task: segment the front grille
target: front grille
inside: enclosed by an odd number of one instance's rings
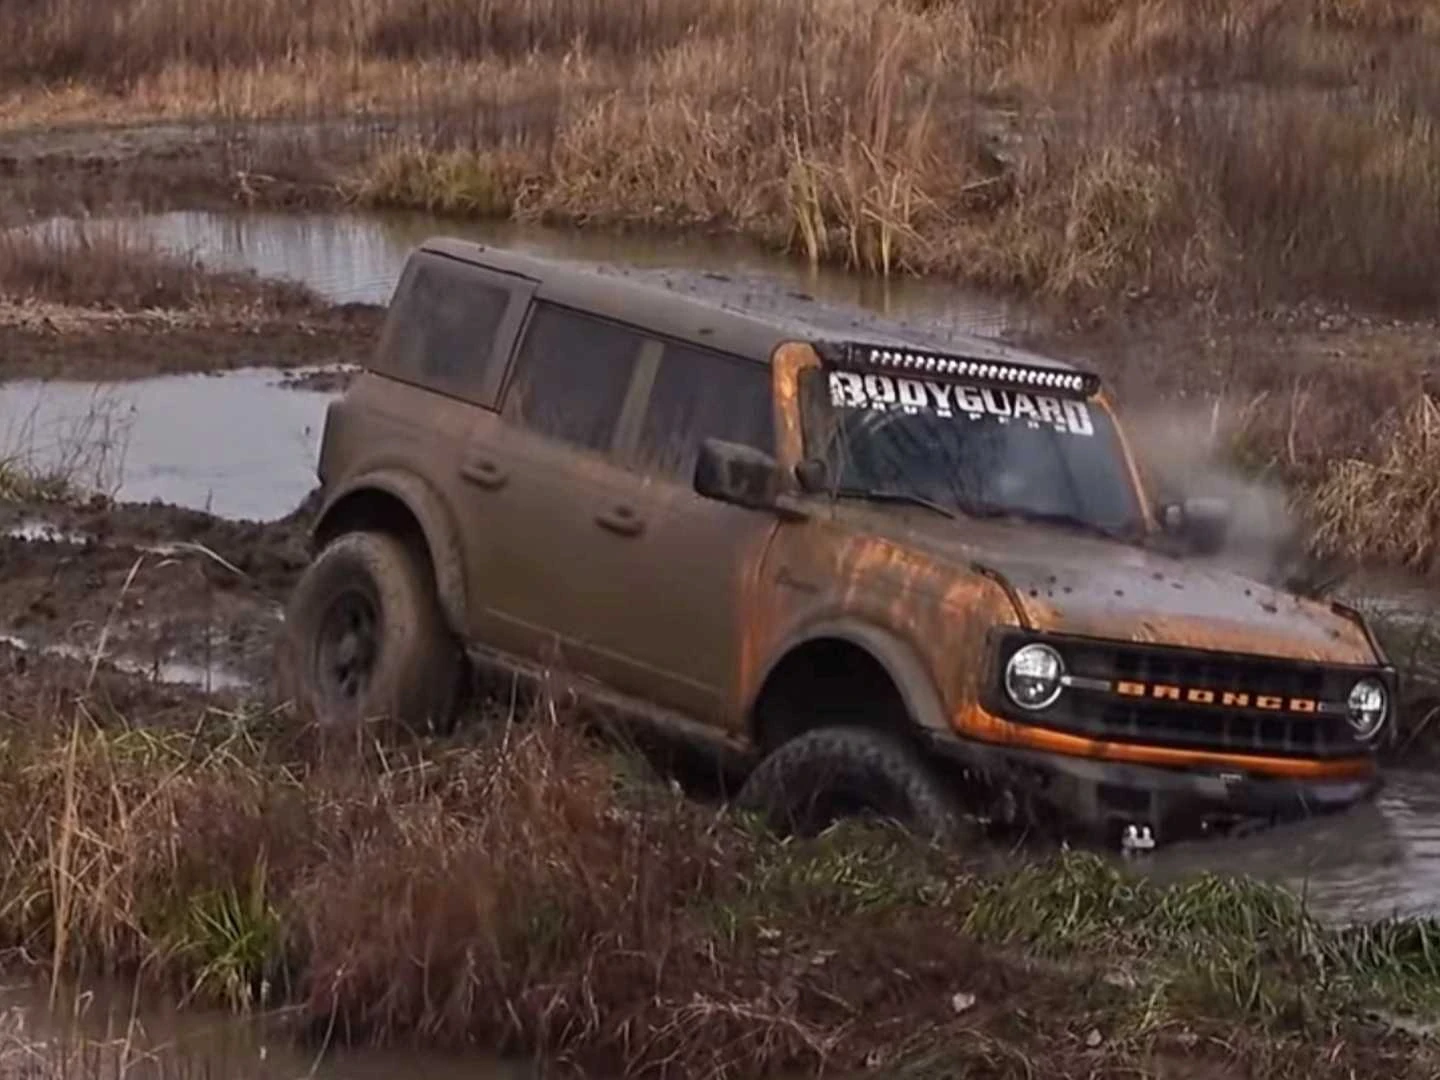
[[[1067,688],[1052,708],[1032,713],[1016,708],[1000,693],[997,703],[1010,719],[1105,741],[1253,755],[1322,758],[1353,756],[1367,748],[1354,738],[1343,707],[1356,680],[1363,674],[1381,674],[1353,668],[1173,648],[1050,636],[1012,635],[1000,644],[995,686],[1012,652],[1030,641],[1042,640],[1056,648],[1065,659],[1067,673],[1082,681]],[[1162,700],[1150,693],[1157,685],[1214,694],[1214,703]],[[1254,706],[1260,699],[1321,703],[1316,712],[1296,713],[1287,708],[1265,709]],[[1249,694],[1249,706],[1221,705],[1225,692]],[[1114,689],[1122,684],[1147,690],[1142,696],[1128,697]]]

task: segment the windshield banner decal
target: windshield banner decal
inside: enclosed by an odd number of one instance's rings
[[[898,410],[908,415],[926,411],[947,419],[961,413],[974,421],[988,416],[1000,423],[1023,422],[1034,430],[1046,424],[1058,432],[1090,436],[1094,434],[1094,427],[1085,402],[1013,390],[974,387],[938,381],[850,371],[832,371],[829,375],[830,400],[833,406],[884,411]]]

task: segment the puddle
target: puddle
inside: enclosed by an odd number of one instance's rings
[[[211,1080],[384,1080],[399,1076],[421,1080],[520,1080],[536,1075],[535,1068],[477,1053],[448,1055],[407,1050],[337,1049],[324,1054],[298,1046],[277,1030],[278,1024],[209,1011],[184,1011],[156,1004],[137,1005],[125,987],[97,984],[80,992],[66,992],[54,1006],[39,985],[21,982],[0,988],[0,1076],[109,1076],[139,1078],[205,1077]]]
[[[800,292],[826,303],[841,304],[895,317],[922,316],[932,329],[993,335],[1028,325],[1031,318],[1020,305],[977,294],[934,279],[875,279],[830,268],[813,270],[796,260],[763,251],[744,241],[689,233],[670,237],[571,230],[502,222],[464,223],[418,214],[326,214],[174,212],[95,222],[152,240],[172,250],[192,253],[218,268],[246,269],[302,282],[334,302],[386,303],[408,252],[424,239],[441,234],[573,261],[621,266],[639,272],[720,273],[754,290],[750,300],[784,300],[786,293]],[[35,227],[63,232],[74,224],[56,220]],[[725,291],[726,282],[716,280],[710,291]]]
[[[271,520],[289,514],[313,488],[325,410],[334,394],[299,390],[285,385],[279,371],[247,368],[216,375],[176,375],[109,384],[27,381],[0,383],[0,458],[11,458],[32,471],[64,475],[80,486],[126,502],[160,501],[236,519]]]
[[[103,656],[104,663],[120,671],[156,682],[190,686],[212,692],[246,689],[253,685],[251,679],[217,665],[207,667],[187,662],[161,659],[146,660],[122,654],[108,653]],[[60,641],[39,646],[20,635],[0,633],[0,644],[23,652],[34,652],[89,663],[93,661],[94,650]]]
[[[1249,877],[1285,886],[1303,897],[1313,914],[1327,922],[1341,924],[1379,920],[1395,916],[1440,916],[1440,788],[1432,774],[1395,769],[1387,778],[1387,785],[1374,802],[1334,816],[1289,825],[1244,838],[1162,848],[1134,866],[1157,880],[1173,880],[1201,871]]]
[[[831,270],[817,271],[737,241],[684,236],[668,239],[578,232],[501,223],[462,224],[416,215],[177,212],[95,222],[178,251],[192,252],[212,265],[298,280],[335,302],[386,302],[408,253],[424,238],[442,233],[649,276],[710,298],[780,312],[817,300],[810,316],[849,327],[870,313],[944,337],[962,332],[995,335],[1026,322],[1017,307],[933,281],[880,281]],[[283,373],[253,370],[211,375],[179,375],[112,383],[0,382],[0,459],[17,458],[31,469],[68,476],[80,486],[125,501],[159,500],[232,518],[271,520],[289,513],[312,488],[325,405],[344,386],[336,371],[311,369]],[[64,233],[78,222],[61,218],[32,227]]]

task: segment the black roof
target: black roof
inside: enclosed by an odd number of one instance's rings
[[[562,261],[446,237],[434,237],[423,242],[420,249],[538,282],[535,298],[578,309],[689,343],[718,349],[767,363],[777,346],[789,341],[832,342],[856,341],[899,348],[928,349],[958,355],[1075,370],[1064,361],[1020,350],[980,335],[910,324],[859,309],[834,306],[766,284],[747,287],[724,275],[643,271]]]

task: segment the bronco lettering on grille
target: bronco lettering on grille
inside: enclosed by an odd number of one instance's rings
[[[1321,703],[1313,698],[1291,697],[1287,698],[1274,695],[1254,695],[1244,692],[1179,686],[1171,684],[1119,681],[1113,685],[1113,692],[1122,696],[1200,705],[1216,705],[1233,708],[1253,708],[1262,710],[1313,714],[1321,711]]]

